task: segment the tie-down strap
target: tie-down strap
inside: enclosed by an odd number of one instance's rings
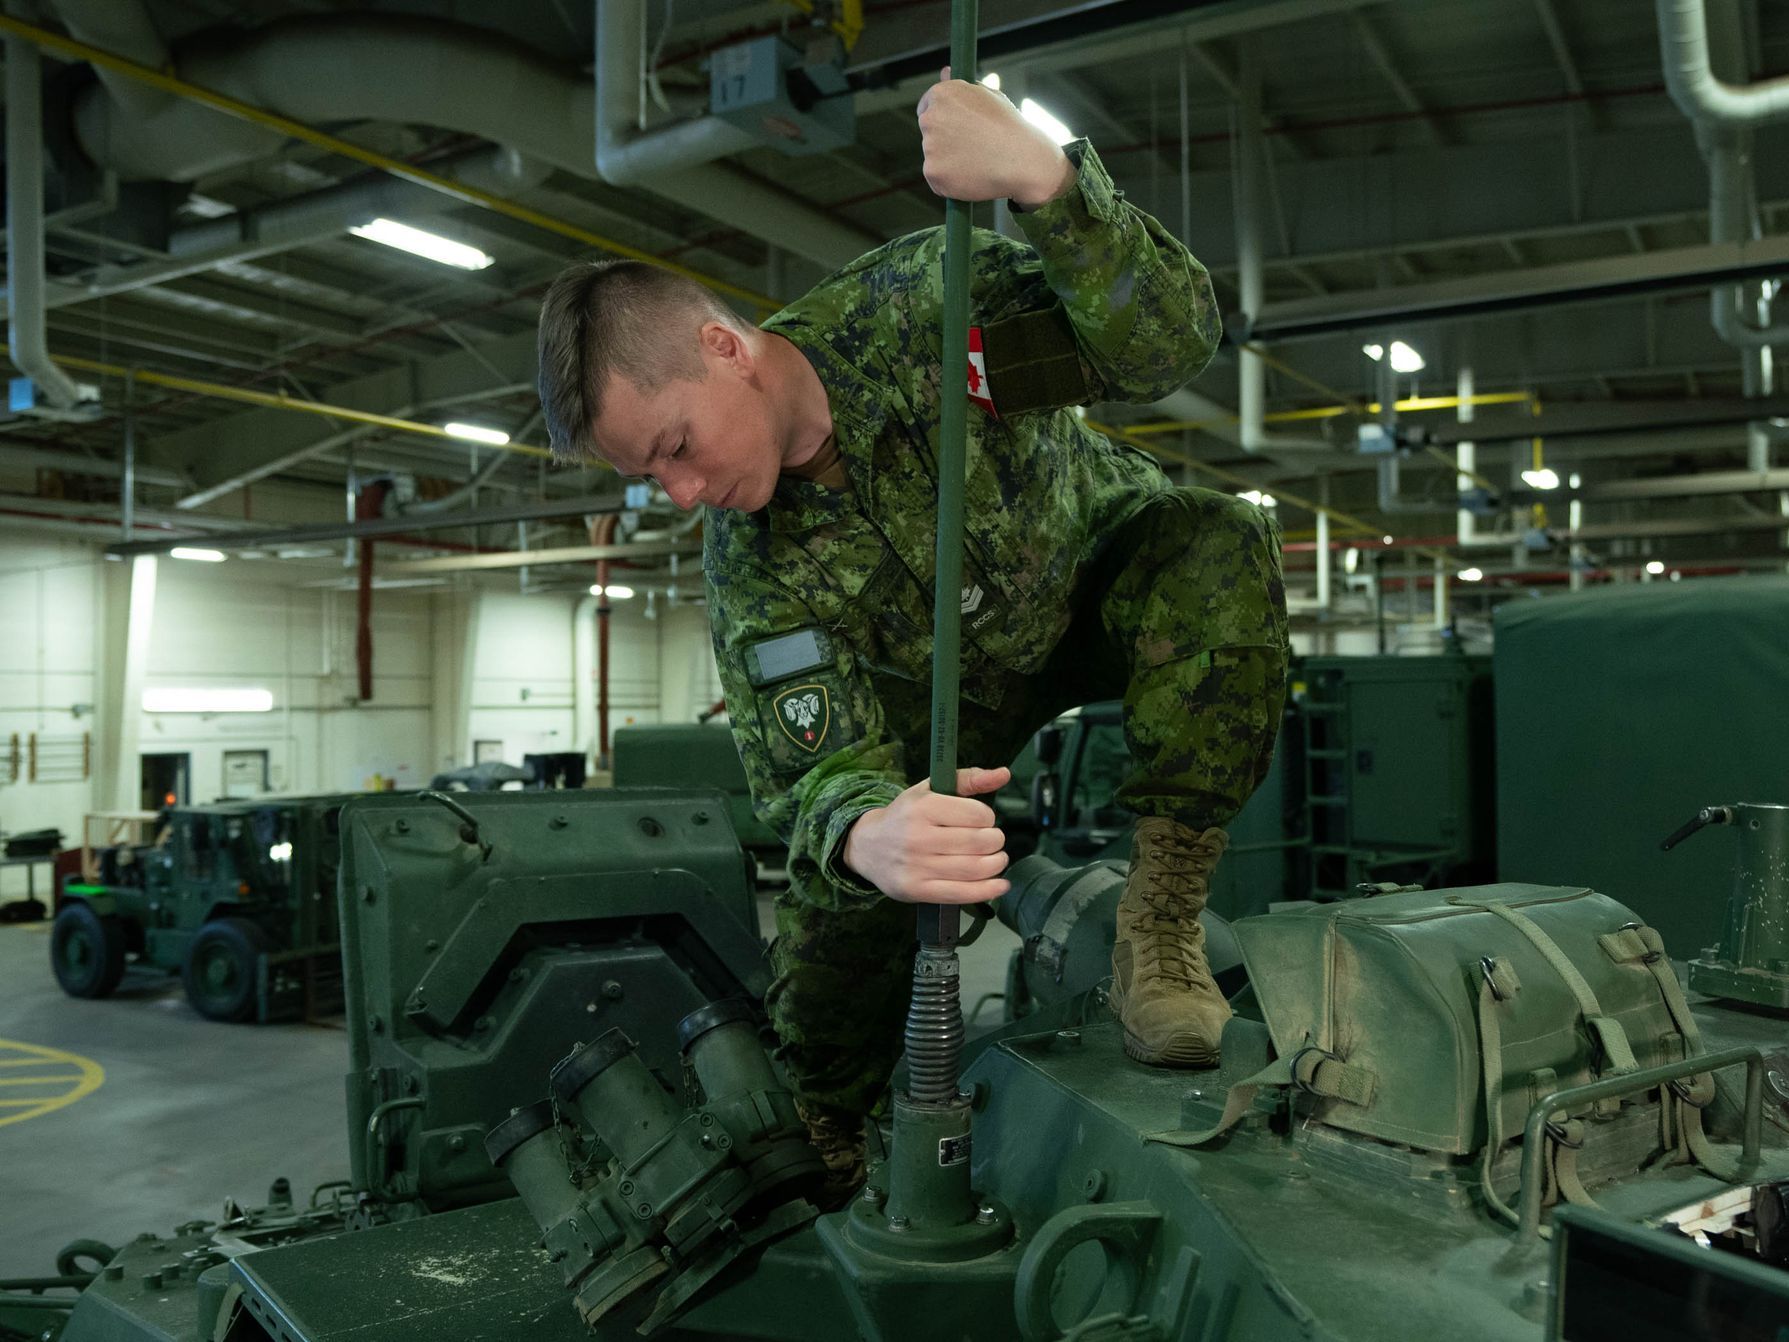
[[[1250,1109],[1259,1090],[1270,1087],[1290,1088],[1364,1107],[1371,1105],[1376,1089],[1376,1075],[1367,1069],[1346,1063],[1314,1046],[1307,1046],[1287,1057],[1276,1059],[1260,1071],[1232,1086],[1227,1094],[1224,1109],[1218,1123],[1204,1130],[1174,1130],[1145,1134],[1144,1141],[1188,1148],[1205,1145],[1233,1128]]]
[[[1507,922],[1529,940],[1565,983],[1575,999],[1588,1027],[1596,1036],[1614,1072],[1636,1071],[1638,1065],[1625,1031],[1615,1018],[1605,1013],[1590,984],[1565,952],[1539,924],[1520,910],[1503,903],[1452,898],[1448,902],[1459,907],[1481,909]]]

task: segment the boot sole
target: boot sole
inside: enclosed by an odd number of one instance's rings
[[[1220,1055],[1218,1047],[1196,1036],[1184,1034],[1173,1036],[1164,1048],[1151,1048],[1126,1029],[1124,1033],[1124,1050],[1129,1057],[1147,1065],[1162,1067],[1194,1069],[1209,1069],[1219,1065]]]

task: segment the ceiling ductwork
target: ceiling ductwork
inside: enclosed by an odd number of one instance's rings
[[[321,124],[368,120],[433,126],[495,141],[533,159],[587,178],[598,175],[595,82],[489,31],[464,25],[371,15],[289,20],[181,50],[177,63],[184,80],[297,120]],[[707,214],[827,266],[842,264],[880,240],[742,174],[704,160],[755,144],[753,135],[704,118],[667,129],[625,148],[625,180]],[[280,134],[185,99],[171,98],[141,115],[101,82],[79,98],[74,109],[75,138],[92,161],[126,179],[188,181],[276,155],[286,142]],[[617,77],[637,92],[640,82],[639,53],[616,60]],[[642,7],[632,0],[599,6],[605,24]],[[89,18],[89,4],[70,4],[70,24]],[[154,32],[145,19],[130,30]]]

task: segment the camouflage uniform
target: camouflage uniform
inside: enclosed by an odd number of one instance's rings
[[[1000,361],[1038,373],[1055,393],[1014,413],[995,377],[996,416],[970,407],[959,760],[992,768],[1012,760],[1034,729],[1070,705],[1123,695],[1135,772],[1119,795],[1133,809],[1203,827],[1229,823],[1267,770],[1284,694],[1287,641],[1277,528],[1260,509],[1228,494],[1173,487],[1149,456],[1088,429],[1067,405],[1100,400],[1150,401],[1172,393],[1206,365],[1221,332],[1206,272],[1167,230],[1122,199],[1089,146],[1073,145],[1080,179],[1064,198],[1015,217],[1033,248],[978,232],[972,275],[972,317],[993,344],[1019,329]],[[885,898],[842,864],[848,826],[928,774],[943,235],[936,228],[895,240],[834,275],[764,324],[802,350],[826,388],[849,490],[785,475],[765,510],[708,512],[705,561],[714,644],[737,741],[760,816],[789,841],[790,890],[777,901],[776,979],[767,1001],[798,1093],[810,1110],[860,1117],[877,1099],[899,1054],[914,942],[914,908]],[[1035,313],[1050,313],[1062,340],[1038,339],[1038,323],[1002,324]]]

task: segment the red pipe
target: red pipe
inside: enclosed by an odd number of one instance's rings
[[[596,767],[600,770],[609,768],[610,741],[609,728],[610,694],[610,620],[612,608],[608,594],[610,561],[604,558],[596,561],[598,644],[597,672],[598,678],[598,743]],[[590,529],[591,543],[598,546],[612,543],[619,516],[610,512],[592,520]]]

